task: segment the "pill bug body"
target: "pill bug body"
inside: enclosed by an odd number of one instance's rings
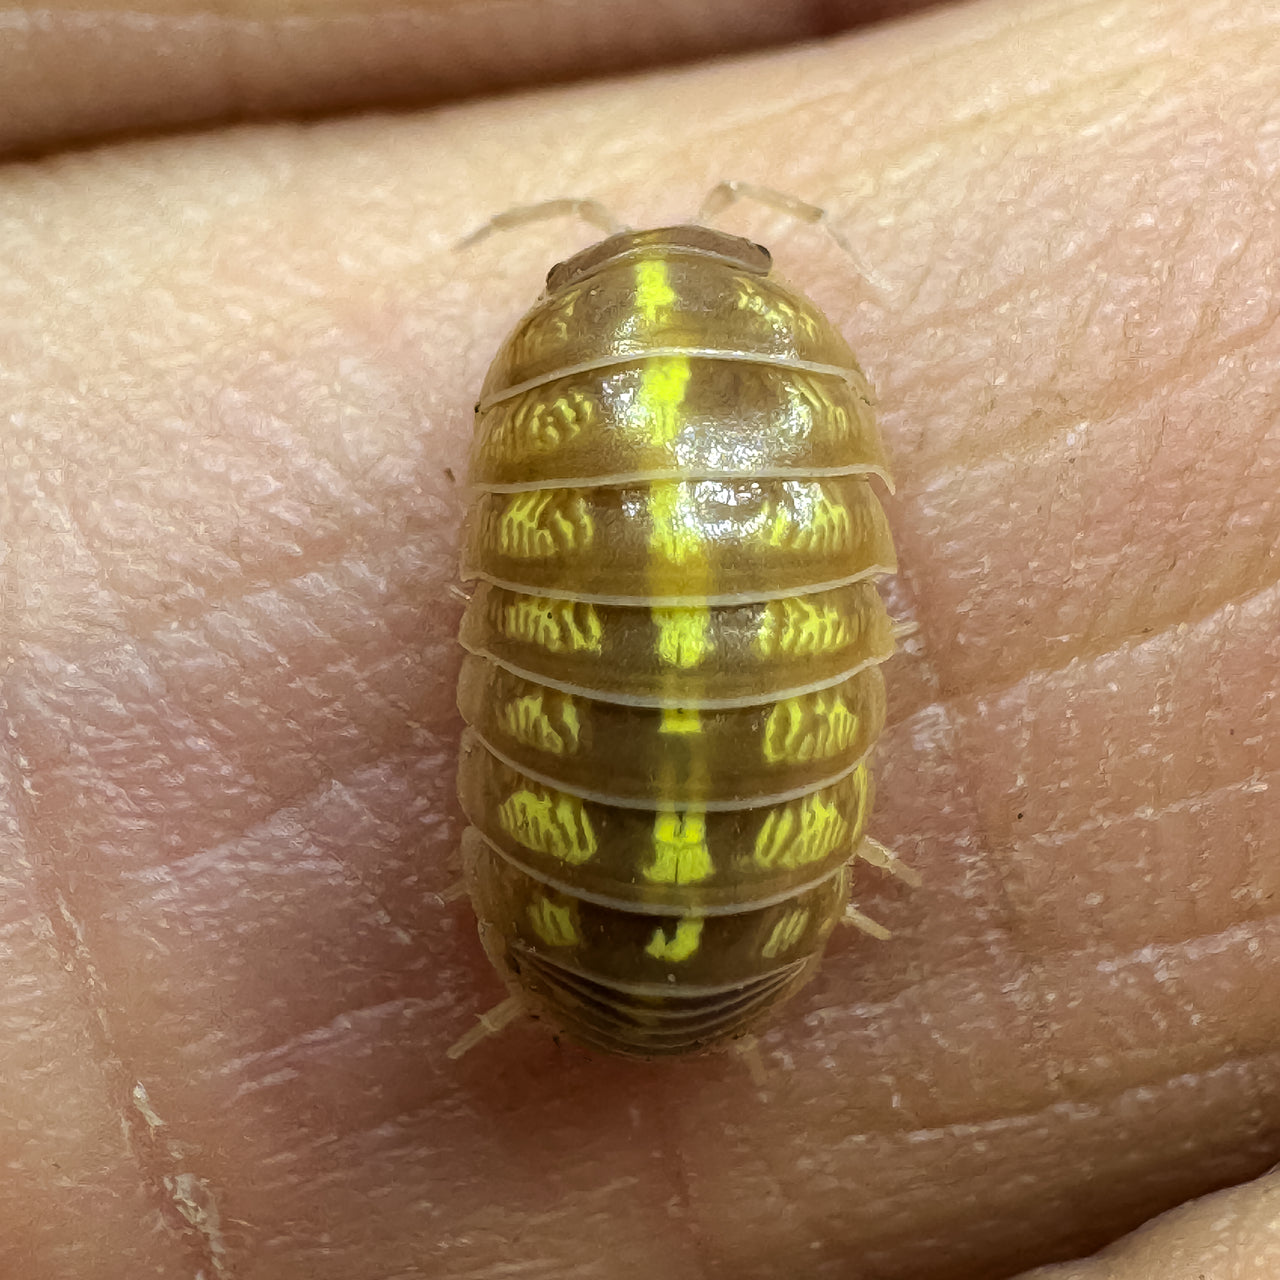
[[[808,979],[847,900],[851,860],[861,844],[872,791],[866,758],[885,720],[881,664],[893,650],[893,629],[874,582],[896,566],[891,538],[870,478],[888,479],[865,379],[844,340],[812,304],[771,279],[769,253],[746,240],[694,225],[616,234],[551,270],[544,295],[512,332],[491,365],[478,406],[462,576],[479,581],[463,619],[459,705],[466,723],[459,773],[466,873],[488,955],[526,1008],[588,1046],[645,1057],[691,1051],[742,1033]]]

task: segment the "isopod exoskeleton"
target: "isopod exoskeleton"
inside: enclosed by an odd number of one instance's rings
[[[644,1057],[686,1052],[742,1034],[810,977],[846,904],[853,858],[893,862],[863,835],[872,793],[867,758],[885,720],[882,662],[894,651],[894,631],[874,581],[895,569],[895,550],[870,478],[889,479],[866,380],[846,342],[813,304],[772,279],[769,252],[749,241],[697,225],[616,233],[551,270],[542,299],[518,324],[492,363],[478,405],[462,577],[479,581],[463,620],[459,704],[466,723],[459,770],[466,874],[486,950],[522,1007],[590,1047]]]

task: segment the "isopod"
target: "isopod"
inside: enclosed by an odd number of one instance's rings
[[[465,723],[457,788],[467,820],[462,857],[485,948],[512,995],[450,1052],[455,1055],[523,1010],[590,1048],[643,1057],[686,1053],[742,1036],[811,977],[841,916],[884,934],[847,903],[856,858],[911,876],[865,829],[873,792],[867,759],[885,720],[884,662],[894,650],[894,630],[875,581],[897,567],[890,532],[871,480],[890,481],[867,381],[847,343],[814,304],[777,281],[763,246],[698,224],[614,233],[550,270],[542,297],[515,327],[491,364],[477,406],[462,578],[478,582],[459,631],[465,654],[457,695]]]

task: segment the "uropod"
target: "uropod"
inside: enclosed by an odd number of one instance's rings
[[[849,901],[854,863],[863,860],[915,881],[914,874],[865,833],[873,788],[867,760],[886,716],[882,664],[894,651],[895,631],[875,582],[897,568],[892,538],[873,482],[891,483],[866,379],[846,342],[814,304],[777,281],[764,247],[698,223],[613,233],[549,271],[544,293],[497,351],[478,401],[461,576],[477,583],[461,624],[459,799],[470,824],[463,836],[464,871],[486,950],[512,994],[449,1051],[455,1057],[524,1011],[591,1048],[642,1057],[684,1054],[744,1035],[815,973],[830,931],[842,917],[884,937]],[[822,211],[746,184],[722,184],[703,209],[746,193],[818,222]],[[574,211],[610,227],[594,201],[558,201],[498,218],[482,233],[550,212]]]

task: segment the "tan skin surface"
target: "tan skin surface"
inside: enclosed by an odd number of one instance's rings
[[[1262,1173],[1280,1154],[1277,531],[1280,80],[1264,6],[1010,6],[947,12],[825,47],[402,118],[235,131],[106,149],[5,172],[0,237],[0,389],[5,474],[0,909],[0,1274],[30,1277],[698,1277],[987,1277],[1091,1250],[1182,1200]],[[522,1025],[452,1064],[443,1052],[502,991],[482,956],[467,903],[438,898],[455,879],[453,567],[471,403],[489,356],[555,261],[591,238],[572,224],[533,226],[456,256],[448,246],[496,209],[569,191],[595,194],[636,224],[678,220],[723,176],[754,178],[822,202],[896,293],[885,306],[859,300],[848,262],[813,230],[746,208],[723,221],[774,246],[781,270],[831,312],[876,382],[899,490],[889,506],[903,566],[891,603],[921,630],[889,668],[892,724],[881,743],[875,831],[927,877],[916,893],[864,869],[859,904],[896,931],[889,944],[844,932],[818,977],[763,1037],[764,1086],[733,1056],[654,1066],[596,1059]],[[1113,1276],[1273,1276],[1275,1192],[1262,1183],[1076,1274]]]

